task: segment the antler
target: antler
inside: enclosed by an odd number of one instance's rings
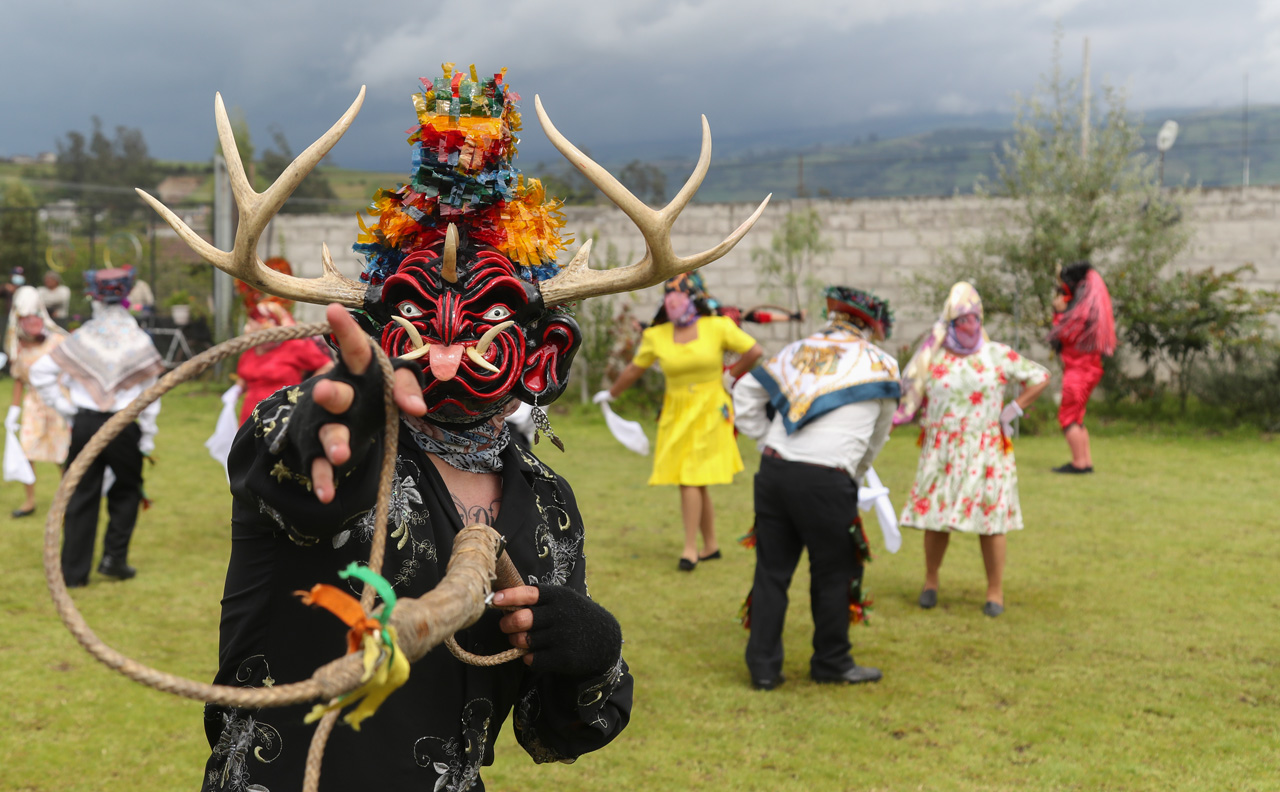
[[[206,261],[259,290],[287,299],[316,304],[335,302],[358,308],[363,306],[367,285],[344,277],[336,268],[326,245],[322,246],[322,265],[325,273],[319,278],[307,279],[285,275],[269,269],[256,254],[258,241],[270,221],[301,182],[334,146],[350,126],[361,107],[365,94],[363,85],[357,98],[339,120],[320,138],[300,154],[264,193],[254,192],[245,173],[220,92],[215,99],[216,124],[239,214],[239,222],[232,251],[223,251],[206,242],[161,202],[141,189],[135,191],[170,224],[181,238]]]
[[[671,246],[670,233],[675,220],[699,188],[709,168],[711,152],[711,136],[706,116],[702,116],[702,147],[697,165],[692,175],[672,200],[660,210],[651,209],[602,167],[590,159],[558,132],[545,111],[539,97],[535,95],[536,112],[547,137],[566,159],[580,171],[634,222],[644,237],[647,249],[644,258],[632,265],[614,270],[594,271],[587,266],[591,241],[586,242],[562,272],[539,286],[545,305],[552,306],[589,297],[635,290],[658,284],[677,275],[694,270],[721,257],[736,245],[761,215],[772,195],[767,196],[751,216],[723,241],[711,249],[689,257],[678,257]]]

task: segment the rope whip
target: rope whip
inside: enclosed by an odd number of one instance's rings
[[[331,326],[324,322],[267,329],[224,342],[183,363],[162,377],[101,427],[69,466],[55,494],[45,526],[44,561],[46,581],[59,617],[80,645],[96,659],[134,681],[185,698],[237,708],[264,708],[290,706],[317,700],[333,701],[361,686],[363,670],[360,654],[349,654],[319,667],[308,680],[265,688],[246,688],[197,682],[150,668],[107,645],[93,632],[71,598],[61,569],[59,540],[69,499],[90,466],[114,438],[137,418],[142,410],[178,385],[202,373],[215,363],[259,345],[330,334]],[[461,661],[480,666],[497,666],[526,654],[526,650],[515,648],[486,658],[461,650],[452,635],[479,619],[496,584],[498,589],[521,585],[521,578],[503,549],[503,538],[487,525],[468,525],[457,535],[445,575],[437,587],[419,598],[400,600],[389,622],[398,630],[401,647],[411,664],[441,642]],[[395,472],[400,413],[394,402],[394,370],[379,345],[368,339],[384,384],[385,438],[368,569],[380,574],[385,551],[389,504]],[[317,791],[322,755],[339,710],[335,708],[320,719],[307,755],[303,792]],[[374,608],[375,588],[365,581],[359,603],[367,615]]]

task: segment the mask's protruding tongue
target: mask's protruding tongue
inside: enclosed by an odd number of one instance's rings
[[[439,381],[448,381],[455,377],[465,347],[460,344],[445,346],[432,344],[428,357],[428,365],[433,377]]]

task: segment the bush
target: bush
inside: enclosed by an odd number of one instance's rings
[[[1226,411],[1239,421],[1254,424],[1269,432],[1280,431],[1280,344],[1272,342],[1243,349],[1221,359],[1210,362],[1194,371],[1190,378],[1190,391],[1203,403]]]

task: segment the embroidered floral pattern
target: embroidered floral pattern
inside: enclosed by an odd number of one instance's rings
[[[488,734],[493,713],[493,704],[485,699],[475,699],[468,703],[462,713],[460,735],[446,741],[438,737],[426,736],[417,740],[414,747],[415,759],[419,767],[430,768],[438,775],[432,792],[465,792],[475,786],[486,755]]]

